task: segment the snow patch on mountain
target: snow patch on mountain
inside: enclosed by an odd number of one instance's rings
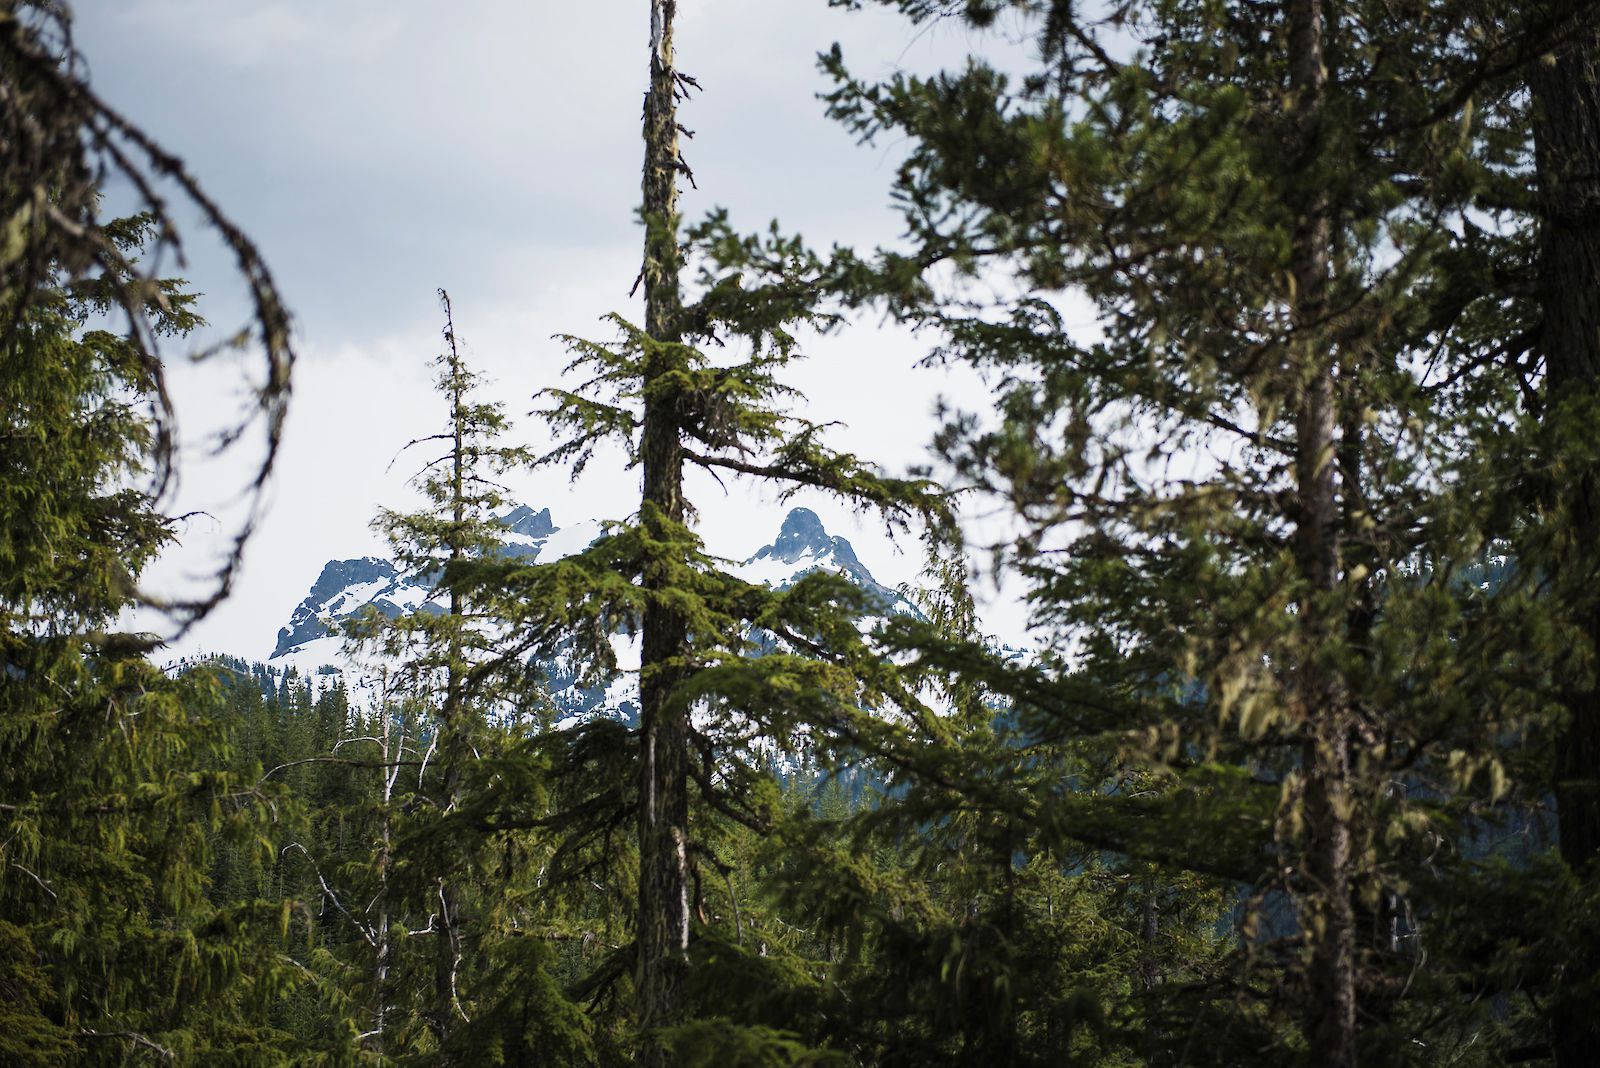
[[[535,557],[535,562],[541,564],[549,563],[581,552],[603,535],[603,520],[592,519],[579,522],[568,528],[557,528],[548,537]]]
[[[847,539],[829,534],[818,516],[808,508],[796,507],[786,515],[776,540],[729,569],[731,573],[750,582],[781,590],[788,588],[809,573],[823,571],[840,574],[868,591],[879,607],[878,615],[917,614],[917,610],[902,594],[879,583],[858,557]]]
[[[535,511],[527,506],[517,506],[498,519],[505,530],[502,541],[506,554],[513,556],[536,556],[543,550],[550,538],[558,529],[554,525],[548,508]]]
[[[444,611],[429,575],[404,574],[392,561],[377,557],[329,561],[280,634],[266,666],[282,671],[295,670],[304,678],[333,676],[343,680],[353,706],[369,706],[382,700],[392,669],[351,655],[341,634],[343,624],[372,609],[391,619],[412,611]],[[775,540],[728,569],[740,578],[776,589],[787,589],[806,575],[819,570],[840,574],[868,591],[876,607],[860,624],[866,630],[886,615],[918,612],[902,594],[876,581],[846,538],[829,535],[818,515],[806,508],[793,508],[786,515]],[[618,669],[611,678],[585,686],[567,652],[559,653],[544,665],[558,725],[567,726],[598,715],[636,724],[639,713],[640,637],[618,633],[611,638]],[[548,510],[519,506],[500,517],[505,553],[544,565],[582,551],[605,533],[603,520],[587,520],[564,527],[556,527]]]

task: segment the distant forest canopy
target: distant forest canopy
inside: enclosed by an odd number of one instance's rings
[[[224,658],[164,671],[155,639],[120,628],[135,606],[189,628],[226,597],[274,466],[293,375],[291,322],[262,254],[186,168],[89,83],[64,4],[0,2],[0,1065],[1282,1066],[1591,1065],[1600,1046],[1600,88],[1600,0],[1124,0],[832,0],[830,8],[895,8],[912,34],[943,18],[1029,45],[1027,70],[1002,74],[981,58],[931,76],[866,77],[838,48],[819,56],[828,113],[861,140],[904,151],[888,189],[905,234],[894,249],[814,248],[801,235],[679,215],[696,78],[676,66],[676,0],[640,9],[641,201],[643,317],[564,337],[573,363],[535,402],[556,446],[525,449],[464,358],[443,290],[437,425],[415,428],[418,510],[379,513],[397,574],[426,580],[426,595],[340,624],[346,656],[376,666],[376,690]],[[241,489],[256,504],[206,590],[178,604],[139,582],[157,554],[180,551],[166,493],[178,461],[166,372],[205,311],[187,285],[152,272],[194,216],[218,231],[252,297],[246,412],[220,443],[265,442]],[[993,393],[949,411],[923,470],[902,477],[833,447],[790,383],[804,327],[838,329],[864,309],[917,328],[933,359],[975,367]],[[901,607],[842,565],[760,582],[704,549],[686,470],[756,494],[821,493],[923,542],[928,571]],[[639,479],[628,517],[564,555],[506,551],[505,474],[534,466],[578,473],[619,456]],[[968,589],[975,567],[1027,591],[1036,647],[1022,654],[986,637]],[[1000,544],[964,544],[967,508],[998,511],[1010,533]],[[561,714],[554,682],[600,695],[593,714]],[[1068,329],[1067,296],[1096,307],[1094,336]],[[125,218],[101,210],[112,182],[138,202]],[[632,713],[606,705],[625,676]]]

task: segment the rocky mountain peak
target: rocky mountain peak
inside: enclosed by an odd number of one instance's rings
[[[306,598],[295,609],[288,625],[280,629],[272,661],[300,651],[311,650],[310,656],[335,655],[337,625],[364,610],[373,609],[391,619],[412,611],[440,611],[433,599],[437,574],[403,574],[393,561],[378,557],[328,561]],[[549,508],[537,509],[520,504],[496,519],[504,529],[500,551],[508,556],[538,558],[560,529],[553,522]],[[579,539],[588,532],[578,530]]]
[[[784,519],[777,538],[772,545],[764,547],[751,557],[751,561],[768,559],[787,564],[794,564],[809,559],[819,561],[826,558],[843,570],[851,571],[862,567],[847,539],[829,535],[819,517],[810,509],[799,507],[790,510]]]
[[[521,505],[512,509],[498,520],[512,532],[534,539],[546,538],[556,530],[549,508],[545,508],[537,511],[526,505]]]
[[[846,538],[830,535],[815,512],[798,506],[787,512],[774,543],[759,549],[735,570],[745,579],[778,588],[786,588],[808,573],[817,570],[831,571],[845,576],[871,593],[885,613],[917,612],[898,592],[880,584],[856,555],[851,543]]]
[[[397,573],[396,565],[388,559],[368,556],[356,559],[328,561],[310,591],[311,598],[321,599],[352,585],[392,579]]]
[[[280,671],[293,667],[308,675],[326,665],[344,673],[353,692],[375,685],[365,669],[346,658],[340,624],[362,612],[374,610],[389,618],[412,612],[440,612],[434,574],[402,572],[394,562],[376,557],[330,561],[280,634],[269,662]],[[916,608],[900,593],[877,582],[846,539],[829,534],[817,513],[799,506],[786,512],[774,540],[731,569],[747,581],[783,590],[816,570],[835,573],[850,579],[869,594],[869,615],[916,614]],[[583,521],[564,528],[555,525],[549,510],[524,506],[513,507],[497,520],[506,529],[500,551],[509,556],[545,563],[582,550],[603,532],[598,521]],[[624,675],[597,685],[580,684],[558,655],[547,667],[552,700],[566,717],[581,717],[602,711],[627,717],[637,713],[636,677]],[[625,657],[619,649],[620,659],[637,661],[637,649]]]
[[[326,564],[304,600],[295,609],[289,624],[279,630],[274,657],[330,633],[330,623],[364,604],[372,604],[387,615],[397,615],[404,609],[387,597],[403,581],[393,561],[377,557],[363,557],[354,559],[332,560]]]

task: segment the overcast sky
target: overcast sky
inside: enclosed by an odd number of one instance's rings
[[[469,356],[531,441],[540,433],[525,417],[536,389],[557,383],[566,355],[552,333],[608,335],[597,319],[610,310],[638,318],[626,294],[639,267],[639,119],[647,63],[648,7],[644,0],[469,0],[75,0],[76,34],[96,88],[189,165],[215,199],[260,244],[295,316],[299,362],[286,444],[268,518],[252,544],[235,595],[182,646],[262,657],[326,560],[383,551],[368,525],[378,505],[406,507],[408,459],[389,465],[405,441],[439,429],[444,408],[430,389],[440,323],[434,290],[448,288]],[[868,76],[954,64],[981,42],[950,21],[919,31],[892,14],[831,11],[824,0],[680,0],[679,67],[705,86],[679,116],[697,135],[685,148],[700,188],[682,200],[687,219],[724,205],[745,230],[776,220],[820,246],[891,242],[900,230],[886,193],[899,157],[897,145],[863,147],[824,116],[816,54],[838,40],[855,70]],[[969,406],[982,396],[971,377],[913,367],[930,342],[867,323],[813,342],[793,382],[810,396],[809,417],[846,423],[833,441],[898,471],[924,459],[936,396],[950,392]],[[514,477],[518,497],[551,511],[558,526],[596,516],[621,517],[637,506],[637,477],[601,460],[578,486],[552,470]],[[690,487],[712,550],[740,557],[772,538],[783,511],[768,491],[695,482]],[[172,567],[196,570],[227,524],[225,492],[240,468],[190,458],[182,505],[215,511],[222,523],[193,522]],[[823,498],[802,496],[834,532],[850,536],[863,560],[888,584],[912,578],[921,562],[913,544],[897,554],[880,529]],[[237,327],[243,308],[216,250],[195,236],[184,272],[206,296],[202,310],[219,326]],[[183,383],[181,416],[191,433],[234,399],[227,377],[214,371]],[[996,607],[995,626],[1014,634],[1017,611]]]

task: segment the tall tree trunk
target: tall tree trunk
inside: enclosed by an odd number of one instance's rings
[[[440,815],[448,816],[458,804],[461,787],[461,761],[465,755],[462,739],[462,712],[465,666],[463,662],[462,629],[465,607],[459,589],[452,585],[449,595],[444,698],[437,726],[438,758],[442,776],[439,800]],[[433,1015],[435,1031],[442,1046],[447,1042],[460,1009],[457,978],[461,956],[462,902],[458,886],[442,874],[437,884],[440,914],[435,950],[434,1000]],[[466,373],[461,360],[454,331],[452,306],[446,291],[439,290],[446,317],[445,337],[450,352],[452,445],[451,452],[451,512],[452,530],[448,561],[458,566],[465,557],[466,485],[468,459],[466,452]]]
[[[1535,63],[1530,81],[1534,97],[1536,156],[1541,216],[1540,281],[1543,303],[1542,345],[1547,375],[1549,413],[1566,402],[1593,402],[1600,387],[1600,36],[1588,30],[1555,55],[1553,63]],[[1557,745],[1556,796],[1561,854],[1571,869],[1586,881],[1596,879],[1600,834],[1600,692],[1591,679],[1570,686],[1562,696],[1570,717]],[[1562,573],[1562,589],[1577,594],[1571,605],[1591,655],[1600,656],[1600,598],[1592,592],[1600,567],[1600,472],[1590,470],[1569,484],[1571,558],[1549,562]],[[1600,1016],[1584,994],[1561,990],[1553,1007],[1552,1040],[1560,1068],[1592,1064],[1600,1047]],[[1600,972],[1600,954],[1593,945],[1576,946],[1565,971],[1565,981],[1587,987]]]
[[[688,630],[680,612],[653,599],[644,614],[641,665],[641,746],[639,813],[640,856],[636,978],[638,1024],[647,1033],[638,1063],[664,1066],[667,1054],[649,1037],[649,1031],[677,1023],[687,967],[689,920],[687,843],[688,827],[688,709],[670,706],[668,698],[685,670]],[[651,0],[650,82],[644,113],[643,211],[646,229],[643,269],[646,332],[657,344],[647,356],[645,374],[649,384],[642,426],[643,487],[640,520],[653,536],[684,520],[683,455],[677,396],[658,387],[666,374],[683,362],[680,353],[659,346],[679,341],[680,312],[677,174],[680,165],[673,44],[676,0]],[[662,590],[670,581],[669,560],[649,557],[641,580],[648,590]]]
[[[374,951],[374,978],[375,1000],[372,1029],[367,1033],[370,1049],[380,1054],[387,1053],[387,1017],[390,993],[390,974],[393,952],[388,878],[394,862],[393,822],[395,786],[399,776],[408,734],[407,716],[402,703],[398,720],[389,696],[389,682],[385,675],[379,704],[380,726],[378,738],[381,746],[382,777],[379,838],[375,861],[378,886],[373,905],[377,911],[376,922],[366,929]]]
[[[1160,964],[1158,955],[1159,921],[1159,903],[1157,897],[1156,878],[1153,872],[1145,878],[1147,884],[1141,903],[1141,950],[1139,968],[1139,980],[1141,988],[1146,992],[1153,990],[1161,980]]]
[[[1355,920],[1351,895],[1351,805],[1348,701],[1341,678],[1320,659],[1326,644],[1335,639],[1343,617],[1333,602],[1340,583],[1339,512],[1336,477],[1335,357],[1323,325],[1331,259],[1332,211],[1317,163],[1323,151],[1321,129],[1327,82],[1324,52],[1325,17],[1322,0],[1287,0],[1290,85],[1299,145],[1300,219],[1293,246],[1293,373],[1296,390],[1296,499],[1299,512],[1293,546],[1305,597],[1301,607],[1304,646],[1296,673],[1294,700],[1304,718],[1307,736],[1304,752],[1307,902],[1302,918],[1310,944],[1305,1027],[1311,1047],[1310,1063],[1318,1068],[1351,1068],[1355,1063]]]
[[[378,888],[376,902],[378,911],[376,924],[372,928],[375,955],[374,982],[376,1000],[371,1038],[371,1047],[380,1054],[386,1052],[386,1023],[391,949],[389,904],[387,879],[392,861],[392,798],[402,746],[395,744],[393,718],[387,697],[388,686],[385,681],[380,705],[382,761],[387,766],[381,769],[382,779],[380,837],[376,858]]]

